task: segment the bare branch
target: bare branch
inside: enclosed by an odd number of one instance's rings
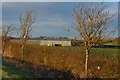
[[[108,32],[109,24],[114,16],[115,15],[111,15],[110,16],[109,11],[105,11],[105,10],[107,7],[108,6],[104,5],[104,3],[101,3],[99,4],[94,7],[85,7],[78,5],[79,6],[73,9],[74,13],[75,21],[76,21],[76,25],[71,27],[73,29],[78,32],[80,38],[81,37],[82,39],[84,44],[83,47],[85,48],[86,52],[86,61],[85,65],[86,77],[87,75],[87,69],[88,55],[91,48],[94,44],[103,38],[107,36],[109,35],[107,34],[111,35],[114,31],[115,30],[112,30]],[[70,33],[70,30],[69,31]]]

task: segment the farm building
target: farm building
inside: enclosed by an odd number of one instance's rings
[[[54,39],[40,38],[29,38],[27,42],[27,44],[32,44],[41,45],[54,46],[71,46],[71,43],[72,39]],[[21,39],[19,38],[15,38],[11,40],[17,41]]]

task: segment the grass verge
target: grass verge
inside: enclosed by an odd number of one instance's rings
[[[30,74],[15,68],[5,64],[2,64],[2,78],[36,78],[34,76]]]

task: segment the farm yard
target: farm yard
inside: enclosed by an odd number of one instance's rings
[[[120,37],[118,34],[118,6],[117,2],[113,3],[95,2],[85,2],[87,3],[81,2],[58,2],[34,3],[14,2],[8,3],[10,2],[5,2],[2,6],[3,15],[2,20],[4,21],[0,32],[1,32],[0,36],[2,47],[0,44],[0,50],[2,62],[0,65],[2,65],[2,69],[0,69],[0,72],[2,72],[2,78],[5,79],[32,79],[32,80],[40,78],[53,78],[57,79],[58,78],[71,80],[88,79],[93,80],[97,78],[104,79],[112,78],[110,80],[119,79],[119,72],[120,68],[118,62],[120,47]]]
[[[21,44],[19,43],[10,42],[9,45],[7,45],[6,51],[3,59],[4,63],[17,69],[19,68],[27,73],[31,73],[35,75],[34,76],[41,78],[62,78],[82,78],[82,77],[84,74],[84,68],[85,56],[85,52],[83,48],[75,46],[76,47],[64,47],[48,46],[30,45],[31,44],[26,45],[25,49],[25,53],[24,56],[21,56]],[[89,74],[89,78],[95,78],[93,77],[104,78],[117,78],[118,76],[118,53],[120,49],[118,48],[92,48],[90,52],[89,63],[88,62],[89,69],[88,67]],[[3,72],[3,77],[5,73],[6,74],[7,73]],[[4,64],[3,67],[5,67]],[[97,68],[99,67],[100,69]],[[58,75],[55,75],[56,74]]]

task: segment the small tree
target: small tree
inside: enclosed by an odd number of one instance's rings
[[[108,29],[109,25],[108,25],[112,19],[113,15],[109,15],[109,11],[105,11],[105,9],[108,7],[102,3],[98,4],[97,6],[91,7],[83,7],[80,5],[76,8],[72,9],[74,10],[74,15],[73,15],[75,18],[76,22],[77,23],[72,26],[71,27],[78,32],[79,36],[78,37],[82,38],[84,44],[83,46],[85,49],[86,54],[85,69],[85,77],[89,77],[87,76],[88,74],[88,59],[89,53],[91,48],[94,44],[95,43],[102,39],[106,36],[108,36],[108,34],[112,34],[113,32],[114,31],[109,31],[108,33]],[[67,31],[70,32],[70,30]]]
[[[20,29],[18,33],[20,36],[22,43],[22,56],[24,56],[24,49],[26,45],[26,43],[28,39],[28,37],[29,39],[31,35],[30,34],[32,30],[32,26],[35,22],[35,18],[37,18],[33,15],[32,11],[27,11],[24,17],[23,18],[21,14],[19,18],[20,22]]]
[[[13,24],[8,24],[10,25],[6,25],[2,26],[2,48],[4,54],[4,52],[6,47],[7,41],[8,43],[10,39],[10,35],[14,32],[12,31],[15,30],[15,27],[13,27]]]

